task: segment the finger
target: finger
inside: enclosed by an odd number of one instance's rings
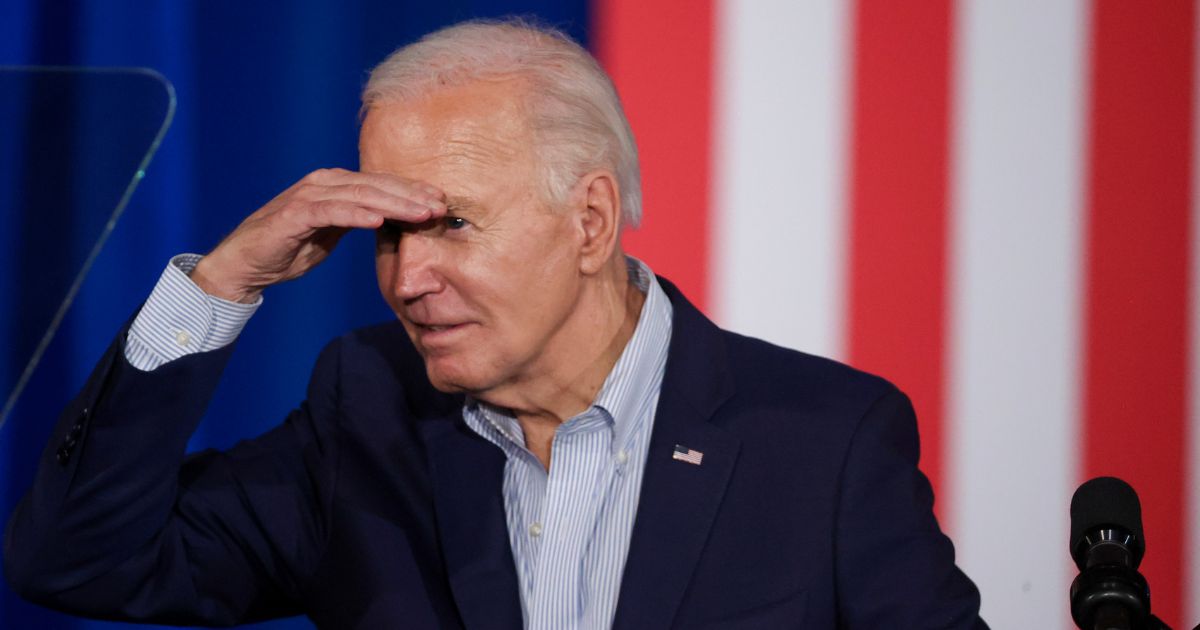
[[[444,191],[428,182],[421,180],[406,178],[392,173],[382,172],[358,172],[346,171],[340,175],[347,176],[356,181],[363,181],[382,190],[399,196],[420,195],[433,200],[444,201],[446,196]]]
[[[325,200],[311,205],[304,221],[305,227],[311,229],[334,228],[355,228],[376,229],[382,226],[388,216],[377,209],[341,200]],[[430,211],[425,207],[424,212],[427,217]]]
[[[385,172],[360,172],[337,168],[319,169],[310,173],[299,182],[320,186],[352,185],[358,183],[365,183],[400,197],[413,197],[432,200],[445,201],[445,192],[430,183]]]
[[[364,173],[335,168],[316,170],[301,180],[303,197],[312,200],[336,199],[347,200],[376,209],[388,219],[404,222],[418,222],[443,216],[447,210],[443,191],[425,182],[409,179],[389,173]],[[390,195],[391,199],[382,198],[377,193]]]
[[[413,196],[399,196],[367,184],[358,183],[324,187],[318,193],[320,200],[348,201],[369,208],[378,210],[391,219],[404,221],[423,220],[431,216],[439,216],[445,212],[446,208],[445,204],[423,193]]]
[[[379,206],[370,206],[369,209],[378,213],[391,220],[407,223],[419,223],[444,216],[447,211],[446,205],[440,202],[428,204],[422,203],[407,199],[397,198],[396,203]]]

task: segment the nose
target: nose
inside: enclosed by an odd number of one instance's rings
[[[428,294],[439,292],[443,287],[443,280],[438,268],[440,253],[436,240],[422,230],[406,231],[400,235],[396,247],[395,263],[397,267],[394,271],[394,292],[397,297],[406,301],[414,300]]]

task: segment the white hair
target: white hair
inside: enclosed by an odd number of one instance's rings
[[[443,86],[458,86],[476,81],[519,78],[529,82],[526,105],[538,148],[550,200],[563,202],[580,177],[592,170],[603,167],[614,173],[619,187],[624,224],[635,228],[641,220],[641,189],[636,143],[611,79],[587,51],[561,31],[514,18],[499,21],[477,20],[460,23],[429,34],[417,41],[395,51],[372,70],[362,96],[364,113],[376,102],[415,99]]]

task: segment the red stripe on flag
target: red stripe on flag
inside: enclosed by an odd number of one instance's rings
[[[617,86],[639,146],[645,210],[641,229],[625,234],[625,250],[647,262],[655,271],[674,281],[697,306],[706,307],[708,290],[710,141],[714,23],[711,0],[688,2],[646,2],[639,0],[599,0],[593,4],[593,49]]]
[[[1093,1],[1086,252],[1087,262],[1084,367],[1084,472],[1086,476],[1113,475],[1129,480],[1141,497],[1148,544],[1143,570],[1153,589],[1153,610],[1171,626],[1180,625],[1184,553],[1187,358],[1193,81],[1193,3],[1186,0],[1161,0],[1153,3]]]
[[[947,306],[945,261],[946,255],[952,3],[947,0],[920,2],[885,2],[861,0],[855,9],[852,145],[850,176],[850,240],[848,269],[849,301],[848,358],[855,366],[887,376],[910,395],[917,410],[922,441],[922,468],[937,489],[941,485],[944,381],[944,320]]]

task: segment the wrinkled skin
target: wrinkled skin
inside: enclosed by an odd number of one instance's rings
[[[582,278],[577,253],[580,237],[568,214],[550,206],[541,193],[531,135],[511,93],[518,85],[477,84],[438,92],[415,103],[387,103],[371,108],[359,137],[363,171],[393,173],[427,182],[446,192],[448,210],[444,218],[414,226],[391,223],[377,232],[376,266],[381,291],[425,359],[429,378],[441,390],[481,393],[543,374],[554,366],[544,365],[580,298]]]
[[[191,277],[209,294],[251,303],[265,287],[302,275],[325,258],[347,230],[359,227],[376,230],[376,270],[381,292],[425,360],[427,374],[435,387],[448,392],[462,392],[511,411],[522,425],[528,446],[548,468],[551,442],[557,425],[589,406],[635,328],[644,296],[629,283],[620,246],[620,195],[614,174],[602,168],[580,175],[567,199],[549,201],[532,131],[523,111],[526,86],[519,78],[439,88],[421,98],[374,103],[368,111],[359,138],[361,173],[329,168],[312,173],[248,217],[229,237],[199,262]]]

